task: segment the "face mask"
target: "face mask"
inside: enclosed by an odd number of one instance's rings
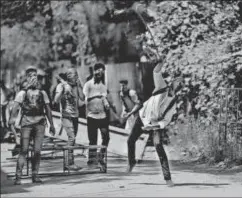
[[[27,87],[30,88],[34,89],[38,88],[39,82],[38,84],[38,79],[36,73],[30,73],[27,78]]]
[[[69,84],[73,86],[77,84],[78,79],[78,75],[76,71],[74,70],[69,70],[71,71],[67,72],[67,80]]]

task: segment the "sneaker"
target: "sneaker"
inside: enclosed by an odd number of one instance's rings
[[[65,168],[68,169],[69,167],[69,170],[75,170],[76,171],[81,169],[83,168],[75,164],[71,165],[68,165],[70,166]]]
[[[35,183],[43,183],[41,179],[40,180],[39,176],[35,175],[37,176],[32,176],[32,182]]]
[[[21,179],[20,178],[16,178],[14,184],[15,185],[21,185]]]
[[[169,187],[173,187],[174,186],[174,182],[173,184],[172,180],[166,180],[166,185]]]
[[[127,173],[131,173],[133,169],[136,164],[136,162],[129,164],[126,171]]]
[[[89,168],[94,168],[98,167],[98,162],[96,161],[88,161],[87,164]]]

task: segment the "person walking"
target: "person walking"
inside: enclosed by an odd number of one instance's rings
[[[68,138],[68,146],[73,146],[75,145],[75,141],[78,130],[78,121],[79,113],[78,108],[79,100],[84,100],[84,96],[81,89],[80,82],[78,76],[77,70],[75,68],[71,67],[69,68],[68,68],[65,77],[66,75],[66,81],[60,78],[61,82],[57,85],[56,89],[56,93],[54,98],[54,102],[56,103],[60,103],[61,105],[61,114],[62,126],[65,130],[67,134]],[[74,155],[73,150],[69,150],[68,155],[68,167],[64,167],[67,169],[78,170],[82,168],[80,167],[74,163]]]
[[[52,117],[50,106],[50,102],[47,95],[45,91],[38,89],[39,85],[38,86],[37,72],[37,68],[31,66],[26,69],[25,73],[27,81],[26,88],[22,90],[16,95],[9,121],[9,125],[14,125],[19,109],[21,109],[22,115],[20,123],[21,123],[21,148],[19,156],[17,161],[15,185],[20,185],[22,172],[28,151],[31,138],[33,138],[34,142],[33,146],[34,154],[32,158],[32,183],[42,183],[42,181],[38,175],[40,163],[41,155],[41,150],[44,137],[46,124],[47,124],[45,116],[47,116],[48,120],[50,124],[50,130],[51,134],[55,135],[55,130],[53,122]]]

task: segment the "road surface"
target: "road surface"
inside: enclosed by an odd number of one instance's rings
[[[102,173],[88,174],[65,176],[46,176],[41,179],[45,182],[41,185],[32,184],[30,179],[22,179],[23,184],[20,186],[13,186],[13,178],[4,181],[1,186],[1,197],[67,197],[153,197],[210,197],[214,196],[219,197],[242,197],[242,173],[241,169],[224,172],[219,172],[215,170],[204,168],[204,166],[184,165],[171,161],[171,167],[173,179],[175,186],[171,187],[166,186],[162,176],[158,160],[151,157],[150,159],[146,158],[143,162],[137,165],[134,169],[133,173],[129,175],[125,173],[127,159],[111,155],[109,155],[108,162],[108,171],[106,174]],[[16,162],[5,159],[10,156],[10,152],[6,150],[14,145],[3,144],[1,151],[1,167],[4,172],[14,174]],[[41,165],[41,171],[47,171],[60,169],[61,161],[55,162],[51,160],[46,160]]]

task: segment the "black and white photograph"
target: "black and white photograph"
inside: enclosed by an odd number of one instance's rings
[[[0,86],[1,90],[0,127],[1,162],[1,197],[197,197],[242,197],[242,0],[1,0],[1,49]]]

